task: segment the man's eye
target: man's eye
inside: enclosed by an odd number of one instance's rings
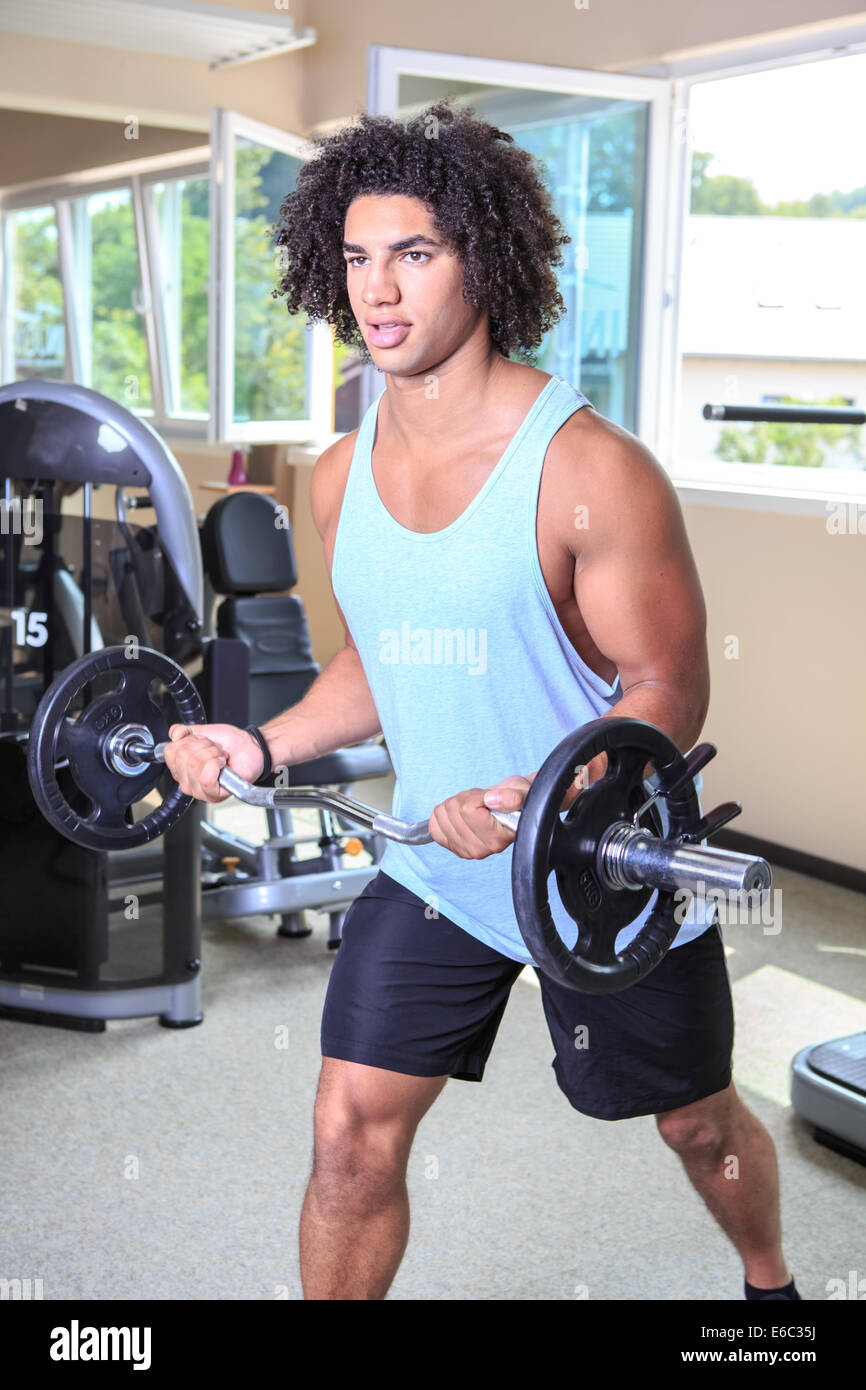
[[[359,255],[347,257],[347,265],[356,265],[360,262],[368,259],[367,257]],[[428,253],[418,250],[410,250],[404,255],[420,257],[426,260],[430,258]],[[415,264],[420,263],[416,261]]]

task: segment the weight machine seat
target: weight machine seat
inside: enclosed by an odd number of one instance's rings
[[[386,776],[391,770],[391,761],[384,745],[373,743],[364,743],[353,747],[347,747],[311,760],[293,765],[288,769],[289,777],[288,785],[293,786],[350,784],[364,779]],[[274,780],[269,778],[268,785]]]
[[[215,635],[243,640],[249,651],[249,721],[260,726],[299,702],[322,670],[314,658],[303,602],[298,595],[289,593],[298,580],[294,548],[284,509],[264,494],[238,492],[219,499],[207,512],[200,530],[204,570],[214,593],[225,596],[215,612]],[[371,741],[338,750],[291,767],[289,785],[338,785],[386,775],[392,770],[386,747]]]

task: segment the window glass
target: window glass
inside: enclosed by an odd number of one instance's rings
[[[146,341],[142,319],[138,253],[130,189],[114,189],[71,201],[75,279],[75,310],[80,336],[83,383],[137,412],[152,409],[151,385]]]
[[[448,95],[503,129],[543,163],[555,211],[572,241],[563,247],[563,263],[558,269],[558,283],[567,311],[544,338],[536,355],[537,367],[559,375],[582,390],[601,413],[632,430],[636,427],[638,354],[646,163],[647,104],[640,101],[459,82],[404,74],[400,80],[400,116],[404,116]]]
[[[309,419],[308,392],[309,335],[304,314],[288,317],[284,301],[271,296],[280,276],[278,250],[272,238],[282,199],[293,187],[303,160],[238,136],[234,148],[235,202],[234,309],[234,383],[233,416],[236,423],[280,419]]]
[[[63,379],[65,363],[65,333],[63,295],[59,266],[56,218],[53,206],[13,211],[9,216],[7,230],[10,261],[9,311],[11,316],[11,361],[5,365],[10,381],[32,378]]]
[[[866,431],[857,425],[777,422],[722,422],[703,419],[704,405],[808,404],[863,409],[866,402],[866,276],[866,183],[862,147],[866,116],[866,55],[851,56],[694,84],[690,94],[691,185],[681,281],[679,454],[685,461],[754,463],[863,470],[866,465]]]
[[[152,194],[156,218],[158,271],[160,291],[156,310],[160,313],[167,360],[166,404],[169,414],[206,418],[209,410],[208,377],[209,251],[210,247],[209,178],[202,176],[188,179],[181,178],[153,184]]]

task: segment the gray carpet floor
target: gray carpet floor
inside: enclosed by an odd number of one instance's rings
[[[324,916],[310,914],[313,936],[293,941],[276,938],[273,918],[257,917],[203,928],[203,1025],[185,1031],[165,1031],[152,1017],[112,1022],[95,1036],[1,1020],[2,1098],[0,1277],[41,1279],[44,1299],[266,1300],[301,1297],[297,1255],[298,1217],[310,1167],[313,1104],[319,1067],[319,1019],[332,961]],[[580,1116],[558,1091],[536,977],[526,970],[514,987],[482,1085],[451,1081],[420,1125],[408,1168],[412,1228],[408,1250],[388,1297],[397,1300],[741,1299],[742,1271],[738,1256],[691,1187],[676,1155],[661,1142],[652,1117],[609,1123]],[[828,1280],[866,1275],[866,1169],[817,1145],[788,1100],[790,1058],[799,1047],[866,1027],[866,913],[862,896],[791,872],[776,871],[784,912],[779,933],[734,924],[724,932],[737,1013],[735,1081],[741,1094],[773,1135],[780,1161],[786,1255],[804,1298],[827,1299]],[[216,819],[255,838],[254,812],[232,801],[219,808]],[[148,950],[158,938],[158,909],[146,909],[133,929]],[[364,800],[387,806],[389,789],[365,784]]]

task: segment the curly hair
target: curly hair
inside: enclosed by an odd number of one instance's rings
[[[350,305],[342,247],[346,212],[353,199],[364,194],[400,194],[420,199],[429,207],[440,238],[458,256],[463,268],[463,298],[471,305],[487,309],[492,345],[503,355],[531,361],[533,350],[565,311],[553,267],[563,262],[561,246],[571,241],[555,213],[539,160],[514,143],[513,136],[475,117],[472,106],[453,110],[448,99],[427,108],[405,124],[389,117],[363,114],[357,123],[311,142],[317,154],[302,166],[294,188],[283,198],[273,237],[284,273],[272,297],[285,297],[290,316],[303,309],[310,322],[330,322],[338,341],[357,350],[364,361],[371,359]]]

